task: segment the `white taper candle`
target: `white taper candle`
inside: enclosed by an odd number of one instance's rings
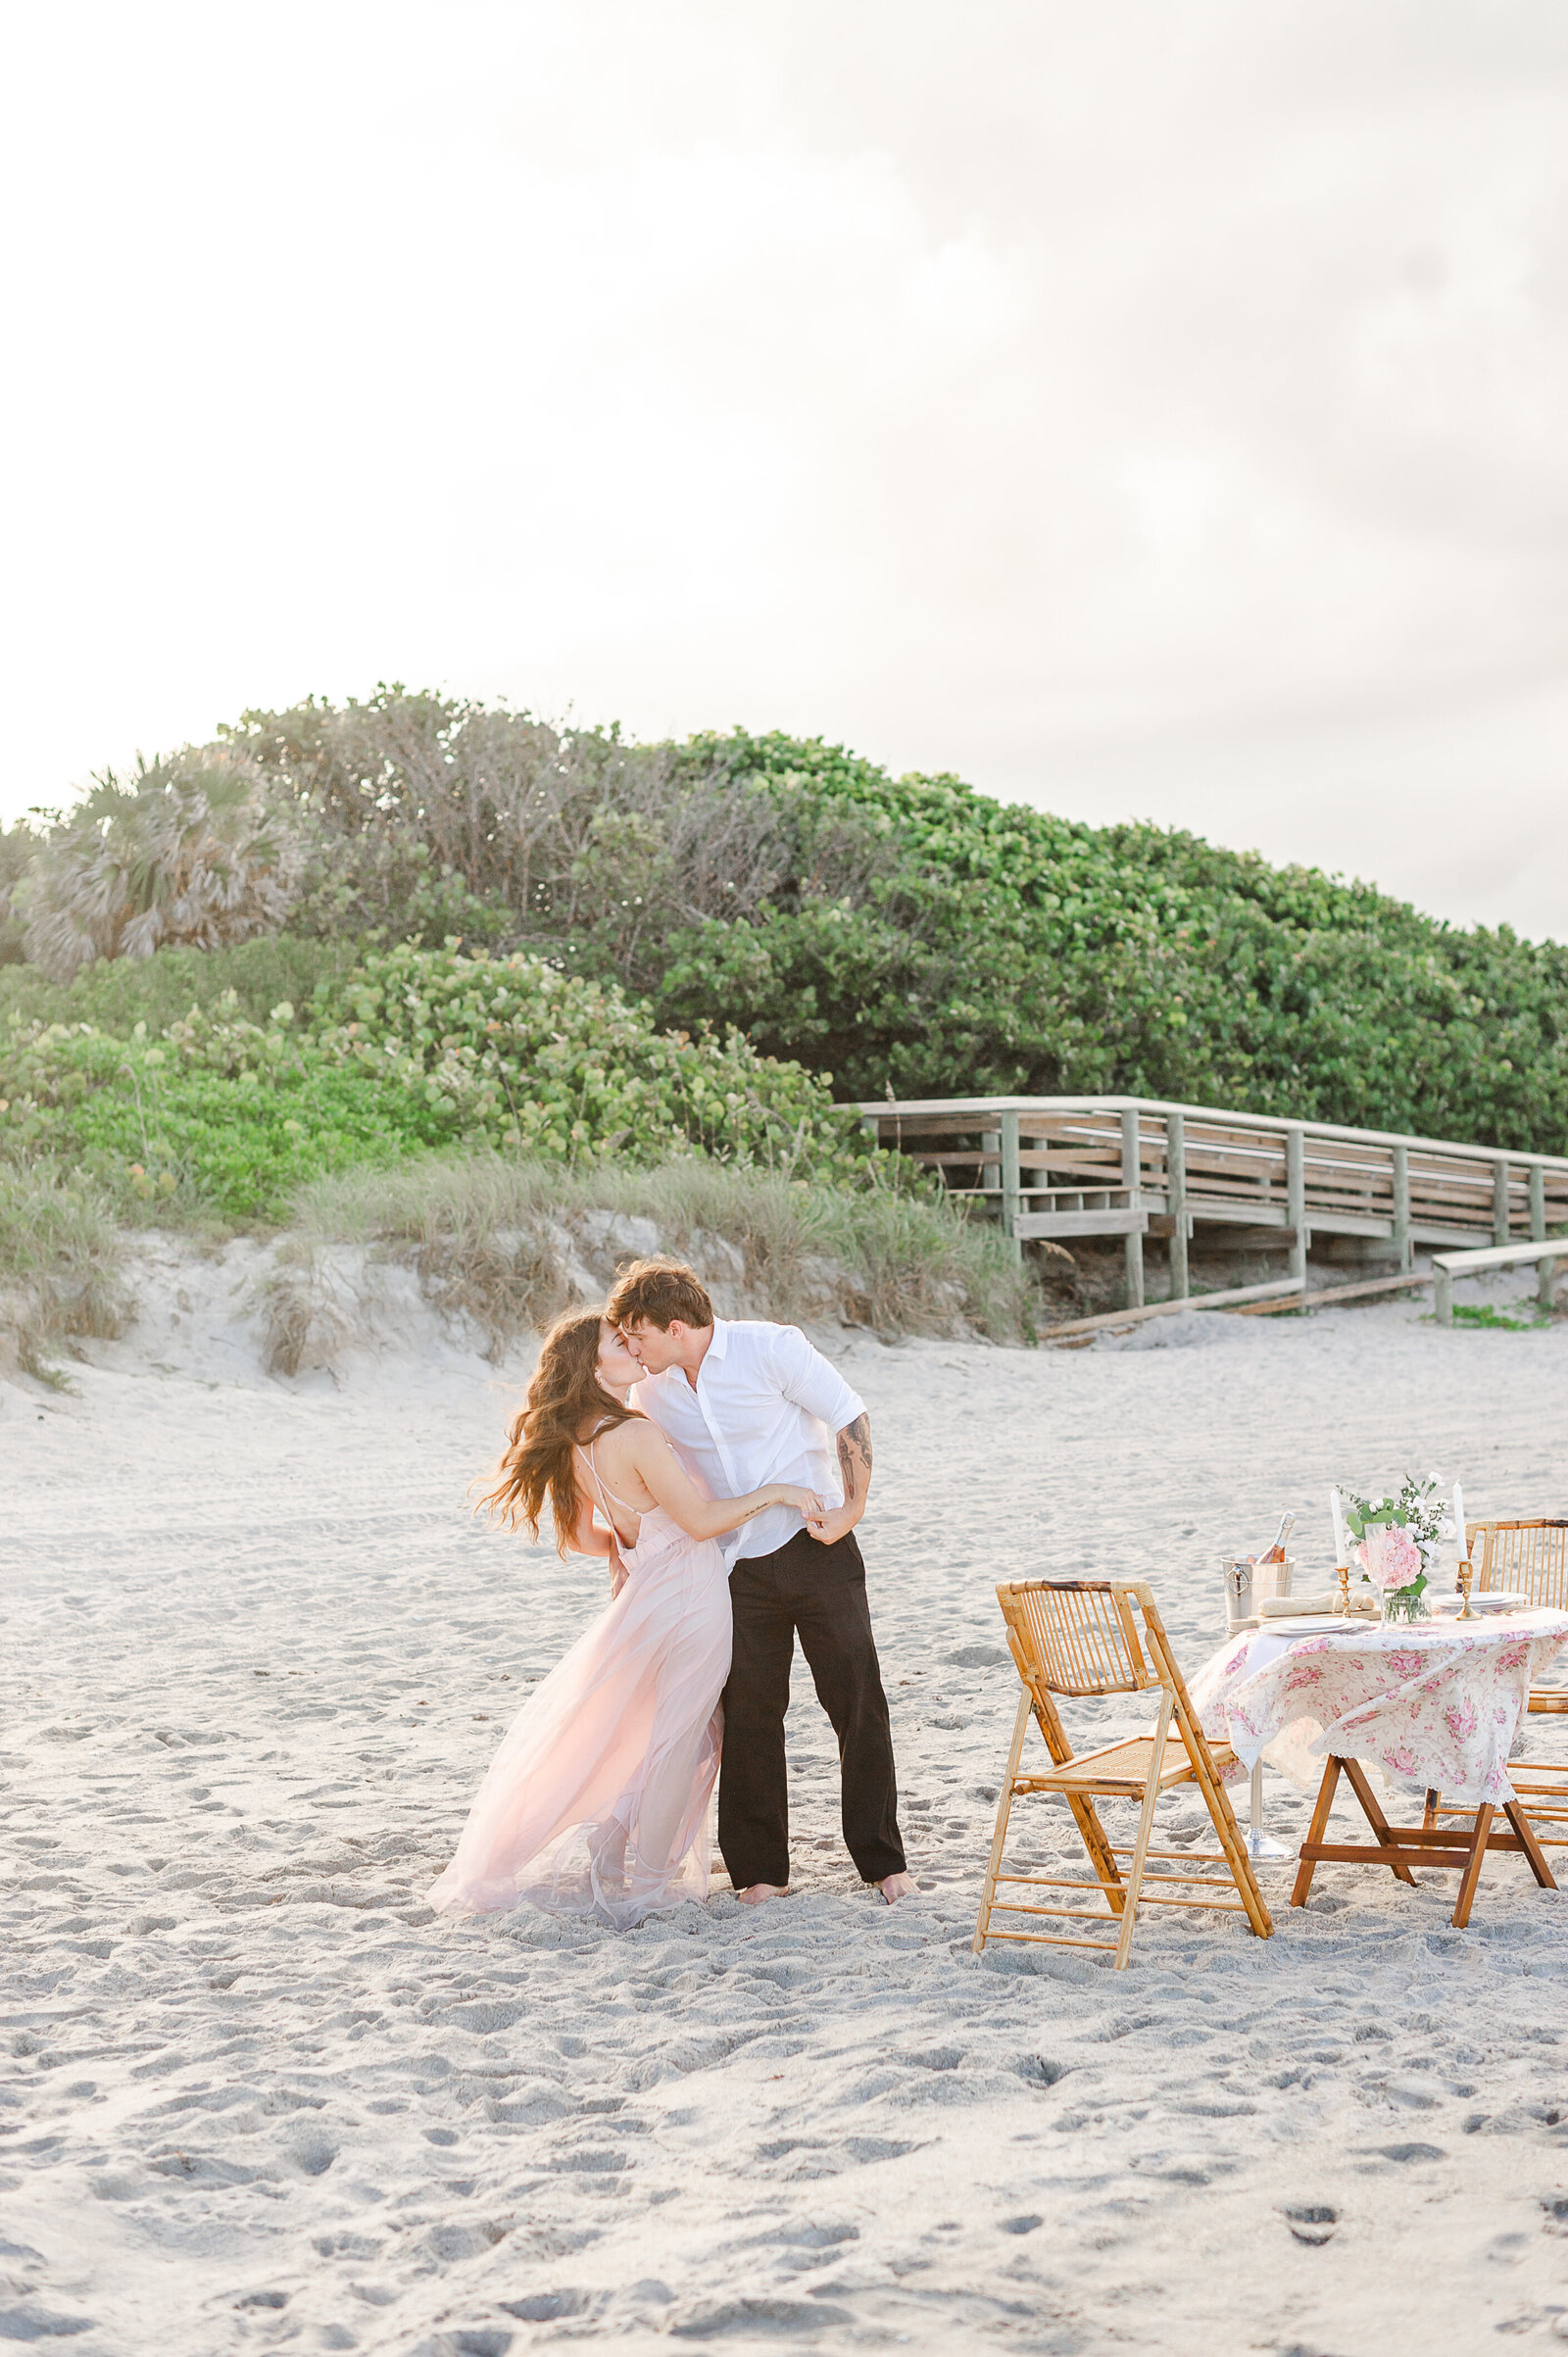
[[[1457,1480],[1453,1483],[1452,1499],[1452,1516],[1455,1527],[1458,1561],[1462,1562],[1468,1559],[1468,1549],[1464,1517],[1462,1488]]]
[[[1331,1491],[1331,1502],[1334,1524],[1337,1568],[1348,1568],[1348,1559],[1347,1545],[1347,1535],[1339,1490],[1335,1486]]]

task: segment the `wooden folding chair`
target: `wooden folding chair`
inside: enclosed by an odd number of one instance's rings
[[[1568,1519],[1536,1518],[1466,1523],[1467,1555],[1476,1569],[1476,1588],[1481,1592],[1523,1592],[1532,1606],[1568,1608]],[[1532,1713],[1568,1714],[1568,1687],[1532,1688],[1528,1706]],[[1482,1547],[1479,1564],[1475,1553],[1478,1539]]]
[[[1474,1522],[1466,1518],[1466,1555],[1475,1568],[1477,1592],[1521,1592],[1533,1606],[1568,1608],[1568,1518],[1523,1518]],[[1531,1827],[1568,1828],[1568,1766],[1561,1762],[1518,1759],[1509,1762],[1509,1778]],[[1568,1686],[1532,1687],[1527,1706],[1530,1714],[1568,1715]],[[1437,1793],[1428,1793],[1425,1823],[1433,1824],[1439,1816],[1466,1813],[1445,1806]],[[1539,1835],[1543,1846],[1568,1846],[1568,1831],[1559,1830]]]
[[[1034,1581],[999,1585],[997,1593],[1022,1686],[973,1941],[976,1954],[993,1939],[1071,1945],[1112,1952],[1117,1971],[1127,1965],[1136,1914],[1141,1903],[1245,1913],[1254,1934],[1267,1938],[1273,1928],[1219,1773],[1235,1759],[1229,1746],[1208,1744],[1192,1705],[1149,1585],[1139,1580]],[[1060,1795],[1071,1811],[1095,1873],[1096,1881],[1004,1870],[1013,1801],[1034,1794]],[[1154,1731],[1076,1755],[1053,1698],[1151,1691],[1160,1695]],[[1218,1852],[1150,1848],[1155,1804],[1162,1793],[1191,1782],[1199,1785],[1220,1844]],[[1096,1809],[1097,1798],[1137,1800],[1141,1810],[1132,1845],[1111,1843]],[[1113,1940],[1052,1933],[1034,1927],[1034,1919],[1053,1917],[1117,1928]],[[1032,1715],[1054,1763],[1047,1772],[1020,1773],[1025,1734]],[[1155,1884],[1234,1891],[1236,1896],[1179,1895]],[[1035,1895],[1051,1889],[1083,1894],[1077,1901],[1050,1901]],[[1150,1858],[1187,1871],[1146,1871]],[[1019,1901],[997,1895],[1001,1888],[1026,1891]],[[1224,1868],[1219,1876],[1194,1868]],[[1128,1860],[1125,1881],[1117,1860]]]

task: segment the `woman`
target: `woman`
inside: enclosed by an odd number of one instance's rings
[[[644,1374],[613,1328],[590,1311],[564,1316],[551,1330],[486,1505],[536,1537],[547,1497],[559,1550],[607,1555],[622,1568],[610,1604],[524,1705],[504,1739],[476,1796],[453,1861],[429,1892],[439,1912],[489,1912],[527,1901],[549,1910],[591,1915],[618,1929],[709,1891],[708,1805],[717,1771],[721,1727],[717,1704],[730,1666],[731,1619],[725,1561],[714,1540],[774,1503],[817,1515],[823,1506],[812,1492],[778,1482],[740,1498],[712,1500],[701,1493],[657,1426],[626,1406],[626,1393]]]

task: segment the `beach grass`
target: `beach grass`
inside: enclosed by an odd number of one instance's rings
[[[358,1245],[416,1266],[422,1289],[439,1306],[470,1315],[496,1345],[547,1321],[577,1297],[568,1270],[590,1236],[612,1263],[654,1248],[723,1272],[761,1313],[790,1320],[833,1310],[856,1323],[892,1334],[969,1332],[1003,1343],[1033,1338],[1029,1283],[999,1238],[937,1199],[869,1187],[853,1190],[685,1154],[646,1169],[607,1163],[580,1170],[488,1154],[430,1154],[387,1169],[354,1169],[312,1181],[297,1196],[288,1249],[303,1284],[332,1245]],[[639,1246],[626,1222],[647,1222],[649,1234]]]
[[[71,1337],[111,1337],[122,1330],[131,1302],[125,1280],[125,1239],[108,1200],[90,1180],[51,1162],[0,1163],[0,1341],[9,1342],[19,1363],[34,1377],[60,1387],[65,1379],[47,1354]]]

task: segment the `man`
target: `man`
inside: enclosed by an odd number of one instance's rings
[[[622,1273],[605,1312],[648,1373],[631,1394],[632,1403],[658,1423],[717,1497],[738,1497],[770,1481],[792,1481],[843,1501],[808,1525],[791,1507],[772,1507],[722,1542],[730,1555],[734,1656],[723,1698],[725,1728],[718,1813],[718,1844],[737,1892],[750,1905],[784,1895],[789,1884],[788,1804],[784,1727],[796,1634],[840,1744],[843,1838],[859,1872],[892,1905],[914,1891],[898,1830],[891,1727],[866,1603],[863,1561],[854,1532],[864,1511],[871,1471],[870,1430],[862,1402],[797,1328],[718,1319],[701,1280],[685,1265],[645,1259]]]

